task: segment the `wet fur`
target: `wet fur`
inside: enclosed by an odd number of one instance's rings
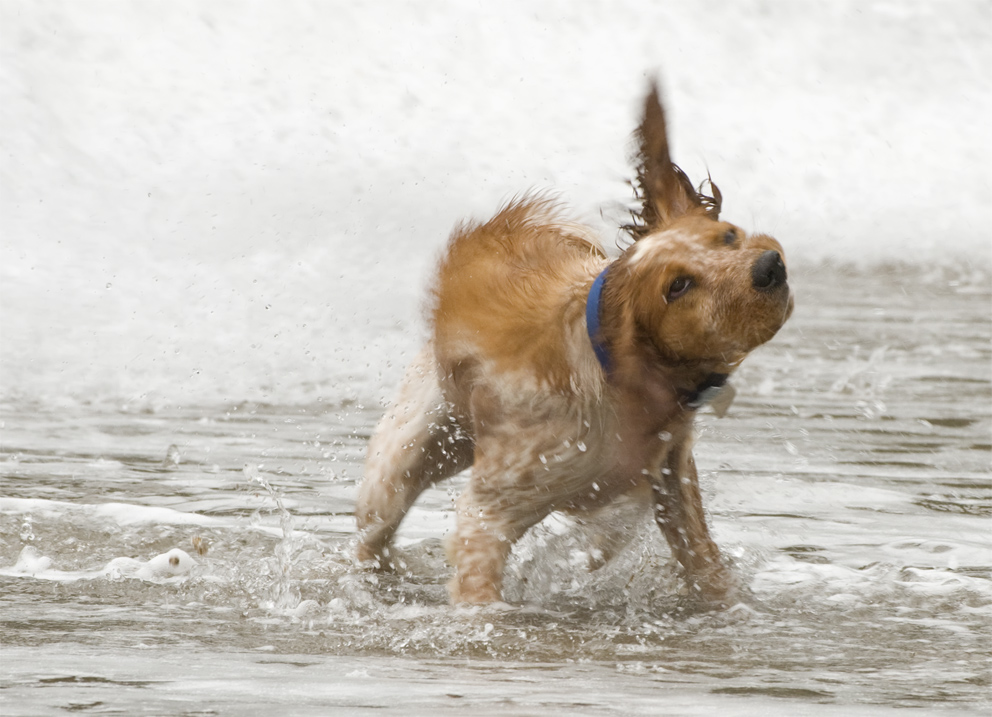
[[[460,225],[452,234],[434,282],[430,341],[406,373],[397,398],[371,440],[357,507],[359,559],[385,565],[393,533],[421,490],[470,466],[472,476],[457,503],[456,528],[446,545],[456,572],[449,586],[453,602],[482,603],[500,600],[503,569],[513,543],[555,509],[583,514],[601,509],[623,495],[653,506],[655,518],[701,604],[725,605],[734,600],[735,583],[707,529],[692,452],[694,406],[688,397],[713,374],[731,374],[751,350],[772,337],[792,312],[792,300],[782,265],[780,282],[764,288],[760,256],[782,250],[774,238],[751,234],[719,220],[720,193],[711,182],[713,197],[696,190],[670,158],[664,111],[652,86],[638,133],[637,184],[641,205],[628,229],[635,241],[612,265],[589,228],[564,220],[552,200],[529,196],[509,203],[486,223]],[[600,366],[586,332],[586,299],[596,275],[610,265],[601,303],[602,336],[611,357],[609,373]],[[674,289],[682,278],[691,278],[692,286],[680,296]]]

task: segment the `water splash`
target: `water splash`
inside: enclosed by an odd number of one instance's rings
[[[878,419],[885,415],[887,408],[882,396],[892,379],[891,373],[883,370],[888,346],[882,346],[874,349],[865,361],[860,358],[860,347],[855,346],[853,354],[848,359],[847,368],[831,387],[831,392],[841,394],[852,394],[857,398],[855,406],[861,416],[866,419]]]
[[[296,546],[294,539],[294,517],[285,507],[282,494],[262,475],[257,466],[245,463],[242,472],[249,485],[261,487],[275,504],[277,514],[283,538],[274,546],[274,581],[268,592],[269,598],[265,607],[280,612],[288,612],[294,610],[299,606],[301,599],[299,589],[292,577],[294,563],[293,554]],[[258,511],[254,517],[258,520]]]

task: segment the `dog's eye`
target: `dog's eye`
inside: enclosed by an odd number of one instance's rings
[[[682,296],[691,288],[693,283],[691,278],[687,277],[678,277],[670,284],[667,295],[667,300],[670,301],[674,300]]]
[[[732,245],[736,242],[737,236],[736,231],[731,229],[726,232],[724,236],[724,242],[727,246]]]

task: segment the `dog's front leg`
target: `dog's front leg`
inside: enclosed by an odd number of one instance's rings
[[[505,522],[485,501],[479,501],[470,486],[457,502],[456,525],[455,533],[448,539],[447,550],[450,562],[454,565],[456,572],[448,586],[452,604],[464,603],[479,604],[501,601],[503,569],[515,538],[507,534]]]
[[[655,518],[667,540],[675,557],[682,566],[694,600],[706,607],[727,608],[736,600],[737,585],[734,577],[725,564],[717,546],[709,534],[698,484],[697,472],[691,450],[691,441],[686,439],[673,446],[662,463],[657,475],[652,476]]]
[[[513,545],[528,529],[545,518],[551,508],[550,494],[534,481],[534,471],[521,456],[507,455],[506,445],[497,445],[493,451],[478,449],[469,484],[456,503],[456,531],[447,539],[448,558],[457,571],[448,586],[452,603],[480,604],[501,601],[504,568]]]

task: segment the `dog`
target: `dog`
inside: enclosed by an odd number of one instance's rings
[[[634,241],[612,262],[590,228],[563,219],[556,202],[543,195],[526,195],[508,203],[486,224],[459,224],[452,233],[433,284],[429,342],[408,369],[396,398],[371,437],[356,509],[359,561],[385,568],[392,537],[406,512],[425,488],[470,467],[468,485],[456,502],[456,526],[445,545],[455,572],[448,589],[453,603],[483,604],[501,601],[503,569],[514,542],[554,510],[580,514],[597,511],[625,494],[649,505],[695,598],[704,606],[726,607],[738,599],[738,585],[707,528],[692,452],[694,416],[710,399],[730,389],[727,379],[751,351],[772,338],[792,313],[793,301],[781,245],[766,234],[752,234],[719,219],[722,196],[710,180],[708,196],[670,158],[665,114],[656,83],[651,82],[636,137],[636,195],[640,205],[625,228]]]

